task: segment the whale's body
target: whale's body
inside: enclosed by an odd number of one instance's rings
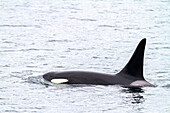
[[[43,78],[47,81],[54,83],[73,84],[85,84],[104,85],[119,85],[127,87],[134,87],[155,86],[145,80],[143,76],[143,65],[144,53],[146,41],[146,39],[142,39],[140,43],[138,45],[133,55],[125,67],[118,73],[114,75],[101,73],[94,72],[78,71],[74,71],[56,72],[50,72],[43,75]]]

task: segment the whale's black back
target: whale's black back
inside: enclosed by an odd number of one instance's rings
[[[51,72],[43,75],[43,78],[48,81],[52,82],[53,81],[57,81],[63,79],[67,81],[63,83],[70,84],[86,84],[105,85],[113,85],[118,84],[126,86],[154,86],[146,81],[145,80],[143,76],[143,68],[144,54],[146,42],[146,40],[145,38],[141,40],[136,49],[134,53],[129,61],[126,65],[118,74],[112,75],[100,73],[93,72],[75,71],[57,72]]]

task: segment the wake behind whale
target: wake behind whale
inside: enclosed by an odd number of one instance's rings
[[[50,72],[43,75],[43,78],[47,81],[58,84],[84,84],[103,85],[120,85],[126,87],[146,87],[144,86],[153,87],[155,86],[146,81],[143,75],[143,70],[144,54],[146,42],[146,40],[145,38],[141,40],[131,58],[124,68],[118,73],[114,75],[102,73],[93,72],[79,71],[73,71],[55,72]]]

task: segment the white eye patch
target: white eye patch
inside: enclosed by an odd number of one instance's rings
[[[68,79],[52,79],[51,82],[56,84],[60,84],[68,82]]]

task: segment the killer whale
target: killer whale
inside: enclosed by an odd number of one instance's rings
[[[154,85],[146,81],[143,75],[143,70],[144,54],[146,42],[146,37],[139,42],[139,43],[137,47],[129,61],[122,70],[118,73],[114,75],[102,73],[95,72],[77,71],[73,71],[55,72],[50,72],[43,75],[43,78],[47,81],[58,84],[83,84],[102,85],[120,85],[126,87],[146,87],[146,86],[150,87],[154,87]]]

